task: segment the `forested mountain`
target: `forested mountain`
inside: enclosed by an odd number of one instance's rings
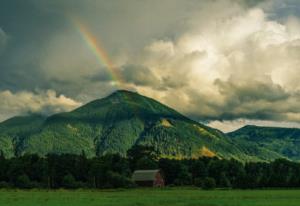
[[[257,156],[261,155],[256,152],[261,150],[266,151],[274,155],[274,156],[287,158],[293,160],[300,160],[300,129],[294,128],[286,128],[268,127],[264,127],[254,126],[248,125],[236,131],[227,134],[232,138],[232,140],[245,149],[243,150],[250,155]]]
[[[68,153],[79,154],[83,151],[89,156],[102,155],[108,153],[118,153],[125,155],[127,150],[134,145],[151,145],[163,157],[177,157],[175,158],[206,156],[217,156],[223,158],[228,158],[247,159],[248,157],[237,147],[221,132],[203,125],[191,120],[172,109],[152,99],[133,92],[125,91],[118,91],[103,99],[93,101],[71,112],[58,114],[45,118],[37,115],[26,117],[16,117],[2,123],[0,127],[0,147],[6,156],[22,155],[26,153],[36,153],[41,155],[45,155],[49,153]]]
[[[181,159],[187,157],[216,157],[229,159],[233,158],[244,161],[266,161],[286,157],[295,160],[300,159],[297,137],[297,130],[290,129],[283,130],[273,128],[269,129],[265,128],[247,127],[227,135],[218,130],[211,128],[187,118],[176,111],[150,98],[138,94],[138,93],[120,90],[105,98],[93,101],[71,112],[61,113],[48,117],[33,115],[25,117],[16,117],[0,123],[0,148],[6,157],[20,156],[27,153],[43,155],[51,153],[60,154],[64,153],[81,154],[83,150],[88,157],[101,156],[105,154],[116,153],[125,156],[127,151],[135,145],[145,145],[152,146],[161,157]]]
[[[0,124],[0,150],[4,153],[6,157],[10,157],[18,155],[18,154],[23,146],[22,144],[23,144],[30,135],[39,131],[46,117],[38,115],[29,115],[31,116],[18,117],[14,117],[5,121],[1,123]]]

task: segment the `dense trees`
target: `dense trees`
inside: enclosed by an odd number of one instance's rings
[[[134,170],[139,169],[151,169],[160,168],[163,172],[165,179],[167,185],[193,185],[209,189],[216,187],[223,188],[255,188],[278,187],[300,187],[300,163],[293,162],[283,159],[279,159],[270,163],[259,162],[241,163],[235,160],[222,160],[215,158],[207,158],[176,160],[174,159],[159,159],[156,153],[151,150],[154,148],[144,147],[136,147],[128,152],[127,158],[114,154],[107,154],[107,155],[90,159],[86,157],[84,153],[80,155],[60,154],[62,155],[50,154],[45,157],[40,157],[36,155],[28,155],[7,159],[0,153],[0,188],[6,187],[29,188],[106,188],[133,187],[134,183],[131,180],[131,175]]]
[[[210,177],[205,177],[207,178],[204,178],[201,185],[203,189],[208,189],[206,190],[213,189],[216,187],[216,183],[215,179]]]
[[[222,160],[215,158],[198,158],[200,159],[182,160],[178,160],[160,159],[159,162],[160,168],[164,171],[167,184],[178,184],[178,182],[187,184],[187,185],[191,184],[197,186],[202,186],[207,179],[213,179],[217,187],[222,188],[256,188],[279,187],[300,187],[300,163],[292,162],[285,159],[279,159],[270,163],[262,162],[252,162],[243,164],[235,160]],[[183,168],[187,168],[188,170],[187,175],[182,175]],[[186,181],[189,173],[191,176],[191,181]]]
[[[124,158],[117,155],[107,155],[99,158],[87,159],[84,154],[80,155],[71,155],[69,154],[57,155],[52,154],[42,158],[36,155],[26,155],[21,157],[8,159],[1,158],[0,163],[0,186],[5,187],[14,186],[12,187],[27,188],[31,188],[35,187],[42,188],[58,188],[62,187],[67,188],[77,188],[82,187],[99,188],[122,187],[133,185],[130,179],[131,172],[128,161]]]

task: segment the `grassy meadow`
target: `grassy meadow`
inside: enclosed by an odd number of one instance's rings
[[[77,190],[73,191],[63,190],[50,191],[42,190],[32,190],[28,191],[20,190],[0,190],[0,205],[3,206],[300,206],[300,190],[223,190],[205,191],[193,188],[172,188],[170,189],[143,189],[121,190]]]

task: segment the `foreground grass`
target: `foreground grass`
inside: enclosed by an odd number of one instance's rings
[[[71,191],[63,190],[49,191],[35,190],[31,191],[11,190],[0,190],[0,206],[184,206],[267,206],[300,206],[300,190],[225,190],[205,191],[193,188],[189,188],[185,189],[181,188],[173,188],[171,189],[144,189],[122,190],[93,191],[89,190],[83,190]]]

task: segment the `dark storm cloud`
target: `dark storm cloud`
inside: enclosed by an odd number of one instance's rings
[[[289,96],[280,85],[275,85],[277,84],[267,82],[251,81],[234,82],[234,80],[230,79],[227,81],[223,81],[219,79],[218,78],[215,82],[215,83],[219,89],[221,95],[225,96],[230,100],[238,102],[232,104],[237,104],[260,100],[264,101],[279,101],[287,99]],[[268,79],[267,75],[265,78]]]
[[[229,79],[227,82],[216,80],[216,84],[219,89],[221,95],[225,97],[224,105],[222,105],[222,111],[223,111],[220,115],[220,119],[233,119],[237,118],[262,119],[279,119],[283,117],[281,113],[277,111],[277,104],[283,103],[293,95],[286,92],[282,87],[271,82],[265,83],[267,82],[252,81],[250,80],[246,82],[234,82]],[[281,111],[284,113],[285,111]]]
[[[179,4],[168,2],[157,3],[150,1],[138,2],[134,0],[124,1],[81,1],[55,0],[51,1],[41,0],[16,1],[6,0],[2,0],[0,8],[0,46],[1,49],[4,41],[2,30],[6,32],[10,39],[5,51],[0,58],[0,89],[25,90],[31,90],[35,88],[47,89],[58,81],[63,81],[47,76],[52,71],[59,72],[61,65],[52,63],[54,64],[43,70],[45,56],[49,56],[50,60],[54,52],[59,56],[64,56],[69,43],[71,45],[83,44],[83,40],[79,38],[78,30],[72,23],[72,17],[75,17],[83,21],[95,36],[100,36],[106,50],[112,56],[119,53],[121,48],[123,52],[130,54],[131,50],[135,51],[139,50],[152,38],[159,38],[169,33],[171,35],[169,31],[184,17],[187,6],[183,3],[178,2]],[[66,44],[60,48],[53,48],[53,52],[49,55],[49,50],[55,42],[60,36],[72,39],[73,42],[61,41],[60,44]],[[76,59],[82,59],[82,54],[78,54],[78,49],[82,50],[82,46],[73,48],[73,57]],[[58,92],[63,93],[70,89],[61,88]],[[73,59],[65,59],[70,62]],[[61,70],[67,70],[63,66]],[[77,74],[82,75],[81,70]],[[94,71],[89,75],[94,75]],[[52,61],[56,61],[55,57]]]
[[[17,90],[26,89],[31,90],[38,86],[39,87],[44,87],[45,83],[43,76],[39,70],[40,68],[40,55],[43,51],[42,49],[52,35],[56,33],[60,28],[64,27],[63,19],[58,15],[54,15],[40,11],[31,1],[16,1],[2,0],[0,8],[0,26],[9,38],[4,51],[0,58],[0,89],[8,89]]]
[[[198,118],[205,120],[209,119],[230,120],[240,119],[269,120],[274,120],[283,121],[288,119],[288,113],[299,113],[299,108],[296,102],[300,101],[300,95],[297,93],[285,91],[281,86],[269,81],[262,82],[257,80],[237,81],[229,78],[228,81],[215,80],[215,84],[219,90],[220,94],[223,99],[221,103],[212,102],[208,99],[197,98],[193,98],[194,104],[202,105],[206,105],[213,111],[219,111],[216,113],[211,113],[204,109],[205,113]],[[289,120],[295,120],[294,118]],[[268,79],[267,75],[265,78]]]
[[[90,81],[95,82],[107,82],[112,81],[112,80],[111,76],[107,70],[107,68],[104,68],[102,69],[96,74],[87,75],[85,78]]]

